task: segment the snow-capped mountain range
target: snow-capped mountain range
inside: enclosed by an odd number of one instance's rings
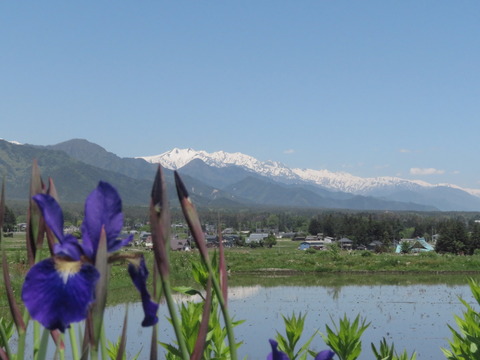
[[[222,151],[210,153],[203,151],[197,151],[191,148],[185,149],[175,148],[159,155],[139,157],[151,163],[158,163],[166,168],[174,170],[180,169],[195,159],[201,160],[207,165],[218,168],[223,168],[229,166],[237,166],[257,174],[288,184],[305,183],[313,184],[332,191],[338,191],[360,195],[384,195],[400,191],[417,191],[421,189],[432,189],[440,187],[455,189],[463,191],[480,198],[480,190],[463,188],[450,184],[432,184],[418,180],[410,180],[394,177],[363,178],[344,172],[333,172],[326,170],[321,170],[290,168],[279,162],[271,161],[262,162],[255,158],[241,153],[229,153]]]
[[[186,149],[182,149],[174,148],[174,149],[159,155],[153,156],[141,157],[146,161],[152,163],[159,163],[164,167],[169,169],[176,170],[181,168],[190,162],[195,159],[199,159],[210,166],[220,168],[235,165],[254,172],[264,176],[273,177],[277,177],[294,180],[298,179],[298,175],[281,163],[272,161],[262,162],[250,156],[238,152],[234,153],[229,153],[221,151],[210,153],[203,151],[197,151],[190,148]]]
[[[148,197],[152,179],[159,163],[166,169],[165,174],[168,189],[174,188],[173,170],[178,170],[188,186],[188,191],[197,204],[202,206],[226,208],[266,207],[287,208],[416,211],[480,211],[480,197],[477,192],[451,185],[435,184],[392,177],[362,178],[346,173],[321,170],[290,168],[278,162],[270,161],[263,162],[245,154],[237,153],[196,151],[191,149],[174,149],[160,155],[137,158],[121,158],[98,145],[83,139],[73,139],[54,145],[38,146],[0,140],[0,173],[11,174],[12,170],[28,167],[32,158],[38,159],[43,171],[57,180],[56,185],[66,201],[76,202],[82,201],[90,186],[100,178],[113,184],[123,193],[125,202],[132,204],[143,204]],[[29,188],[28,172],[18,170],[6,180],[11,199],[22,199]],[[63,175],[81,173],[74,183]]]

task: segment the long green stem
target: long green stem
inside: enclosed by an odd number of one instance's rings
[[[92,360],[97,360],[98,358],[98,354],[97,349],[98,351],[97,347],[93,346],[91,346],[90,349],[90,355]]]
[[[33,348],[34,353],[34,357],[35,357],[39,350],[40,344],[40,326],[38,322],[36,321],[33,322],[33,327],[34,349]]]
[[[17,355],[16,360],[23,360],[25,356],[25,347],[27,332],[27,330],[17,329],[18,335],[18,344]],[[24,310],[23,319],[24,323],[28,325],[29,319],[30,321],[30,316],[27,310],[27,309]]]
[[[212,280],[213,287],[218,299],[224,319],[226,328],[229,345],[231,360],[237,360],[237,350],[233,327],[225,301],[218,281],[216,277],[210,262],[208,261],[204,261],[206,265]]]
[[[76,337],[76,334],[72,325],[68,330],[71,348],[72,354],[72,360],[79,360],[78,345]]]
[[[24,333],[19,334],[18,342],[17,355],[16,359],[19,360],[23,360],[25,357],[25,353],[24,353],[26,342],[26,332],[22,332]]]
[[[104,326],[102,326],[100,341],[101,349],[101,359],[103,360],[107,360],[108,356],[107,349],[107,343],[106,336],[104,328]]]
[[[184,337],[181,331],[181,324],[179,321],[176,310],[175,303],[172,296],[170,283],[169,279],[162,276],[162,286],[167,304],[171,318],[172,323],[181,353],[182,353],[182,359],[186,360],[190,359],[190,355],[186,346]]]
[[[39,360],[45,360],[46,358],[48,345],[48,341],[50,333],[50,331],[44,328],[41,337],[34,339],[39,342],[38,343],[38,350],[34,359]]]

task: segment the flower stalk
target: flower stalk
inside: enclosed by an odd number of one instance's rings
[[[154,254],[158,271],[160,275],[160,279],[163,291],[171,319],[178,345],[183,359],[186,360],[191,358],[181,331],[181,324],[178,318],[172,294],[169,273],[170,273],[169,266],[168,250],[169,246],[170,226],[170,218],[168,202],[166,192],[166,186],[162,169],[159,165],[152,189],[151,195],[150,214],[150,221]]]
[[[236,346],[232,321],[229,315],[226,302],[223,295],[223,292],[220,286],[210,260],[204,236],[196,209],[190,199],[186,188],[177,171],[174,172],[177,192],[184,216],[187,222],[193,237],[201,255],[202,260],[210,276],[215,294],[218,299],[219,303],[225,323],[229,345],[230,355],[232,360],[237,360],[237,355]]]

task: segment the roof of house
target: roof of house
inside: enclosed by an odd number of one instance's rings
[[[188,239],[183,239],[171,238],[170,245],[172,250],[181,250],[185,248],[185,246],[189,246],[189,242]]]
[[[247,239],[246,241],[249,242],[254,241],[258,241],[262,240],[267,237],[268,237],[268,234],[266,233],[252,233]]]
[[[419,251],[433,251],[434,247],[430,244],[423,238],[417,238],[415,239],[402,239],[396,248],[396,252],[399,253],[401,252],[402,245],[402,242],[407,242],[411,244],[411,248],[416,250]]]

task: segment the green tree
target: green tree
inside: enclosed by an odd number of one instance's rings
[[[476,249],[480,249],[480,223],[475,223],[473,226],[472,231],[470,237],[470,253],[473,253]]]
[[[278,243],[277,242],[275,235],[272,233],[270,233],[263,241],[264,245],[270,248],[271,248]]]
[[[328,214],[325,218],[323,224],[323,232],[325,236],[335,237],[335,233],[334,220],[332,214]]]
[[[403,255],[404,254],[410,253],[411,249],[411,244],[407,241],[402,241],[400,245],[400,251]]]
[[[452,253],[457,254],[466,253],[470,253],[470,246],[469,241],[468,234],[466,230],[466,226],[464,222],[457,219],[449,219],[440,224],[439,238],[436,244],[435,250],[440,253]]]
[[[5,212],[3,221],[4,221],[3,227],[3,231],[6,232],[13,232],[17,223],[16,221],[16,217],[14,213],[9,207],[5,206]]]
[[[267,226],[271,229],[278,229],[279,225],[279,219],[278,215],[274,214],[270,214],[266,220],[266,222]]]
[[[308,229],[308,232],[312,235],[316,235],[319,233],[321,233],[323,229],[321,223],[318,218],[312,218],[310,221]]]

